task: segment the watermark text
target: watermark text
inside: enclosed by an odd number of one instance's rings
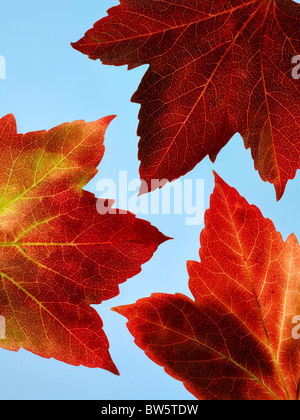
[[[292,58],[292,64],[295,65],[292,70],[292,75],[293,79],[297,80],[300,79],[300,55],[297,55]]]
[[[2,316],[0,316],[0,339],[5,339],[6,337],[6,322],[4,317]]]
[[[5,80],[6,78],[6,60],[4,56],[0,55],[0,79]]]
[[[153,179],[149,188],[152,192],[139,194],[140,189],[147,192],[148,186],[146,182],[138,179],[129,180],[128,175],[126,171],[120,171],[117,184],[113,179],[103,179],[99,181],[96,188],[98,200],[97,203],[97,211],[101,214],[115,214],[117,208],[121,209],[119,213],[124,213],[131,212],[137,215],[185,215],[185,224],[189,226],[201,225],[204,221],[204,179],[177,179],[170,183],[165,180],[159,180]]]
[[[299,340],[300,338],[300,315],[295,315],[292,320],[292,324],[296,324],[296,325],[292,330],[292,336],[295,340]]]

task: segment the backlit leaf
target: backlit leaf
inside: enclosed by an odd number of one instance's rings
[[[148,183],[148,189],[157,188],[150,185],[152,179],[167,179],[171,181],[193,169],[197,163],[208,156],[214,161],[219,152],[237,131],[243,137],[246,149],[250,147],[256,168],[263,180],[275,185],[278,200],[284,192],[288,180],[293,178],[300,167],[300,99],[300,78],[296,66],[300,58],[300,5],[290,0],[121,0],[120,5],[108,10],[108,16],[96,23],[74,47],[92,59],[101,59],[104,64],[127,65],[131,69],[148,63],[149,68],[132,100],[141,104],[138,133],[141,139],[139,145],[140,177]]]
[[[250,205],[232,188],[216,175],[216,187],[211,199],[211,206],[205,217],[206,226],[201,235],[200,262],[188,261],[189,284],[194,300],[182,295],[155,294],[132,305],[118,307],[113,309],[128,318],[128,327],[136,342],[154,362],[164,367],[167,373],[184,383],[185,387],[199,399],[275,400],[300,399],[300,341],[294,331],[295,327],[294,320],[300,316],[300,249],[296,237],[292,234],[285,243],[270,220],[264,218],[258,208]]]
[[[87,123],[80,121],[63,124],[48,131],[33,132],[24,135],[18,134],[14,117],[10,114],[0,120],[0,157],[1,163],[0,188],[0,316],[5,325],[5,337],[0,336],[0,347],[11,350],[23,348],[46,358],[52,357],[69,364],[103,368],[117,374],[117,370],[109,354],[109,344],[102,327],[102,322],[97,312],[90,305],[100,303],[119,294],[118,285],[140,272],[142,264],[149,260],[157,248],[166,238],[147,222],[135,218],[134,214],[99,214],[96,208],[97,200],[93,194],[81,189],[95,174],[104,152],[103,144],[105,131],[113,117],[107,117],[95,122]]]

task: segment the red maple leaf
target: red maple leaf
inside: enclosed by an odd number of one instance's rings
[[[1,334],[0,347],[17,351],[20,347],[47,358],[51,357],[70,364],[104,368],[114,373],[118,372],[109,354],[109,344],[102,327],[102,322],[97,312],[90,305],[100,303],[119,294],[118,285],[140,272],[142,264],[149,260],[157,248],[166,238],[146,221],[136,219],[133,214],[101,214],[97,212],[95,195],[81,189],[96,173],[104,152],[103,140],[106,129],[113,117],[107,117],[95,122],[87,123],[80,121],[63,124],[47,132],[42,131],[25,134],[17,134],[15,119],[11,114],[0,120],[0,153],[1,161],[0,186],[0,320],[5,323],[5,337]]]
[[[293,77],[294,60],[300,52],[300,5],[290,0],[221,0],[212,1],[196,0],[121,0],[120,5],[108,10],[108,16],[99,21],[81,40],[72,45],[92,59],[101,59],[104,64],[123,65],[128,64],[130,69],[146,64],[150,66],[132,100],[141,104],[138,133],[141,138],[139,143],[140,177],[147,182],[149,190],[157,187],[150,184],[152,179],[171,181],[193,169],[197,163],[207,156],[213,161],[234,134],[238,132],[243,137],[246,149],[250,147],[256,168],[263,180],[274,184],[279,200],[284,192],[288,180],[293,178],[300,167],[300,143],[299,139],[300,121],[299,105],[300,87],[299,79]]]
[[[164,367],[167,373],[184,383],[185,387],[199,399],[267,399],[300,399],[300,345],[299,334],[292,334],[295,328],[294,321],[300,314],[300,249],[296,237],[292,234],[285,243],[270,220],[264,218],[258,208],[250,204],[216,175],[216,187],[211,199],[211,206],[205,217],[206,226],[201,235],[200,262],[188,262],[189,285],[195,301],[183,295],[155,294],[132,305],[118,307],[113,309],[128,318],[128,327],[136,342],[154,362]]]

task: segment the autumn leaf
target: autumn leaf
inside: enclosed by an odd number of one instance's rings
[[[300,249],[296,237],[292,234],[285,243],[270,220],[264,218],[258,208],[250,204],[216,175],[216,187],[211,199],[211,205],[205,216],[206,227],[201,234],[200,262],[188,261],[189,286],[195,300],[180,294],[155,294],[132,305],[118,307],[113,309],[128,318],[128,327],[137,345],[143,349],[148,357],[163,367],[169,375],[183,382],[186,388],[199,399],[270,400],[300,399],[300,342],[293,333],[293,318],[300,314]]]
[[[96,208],[97,200],[93,194],[82,189],[95,174],[104,152],[103,142],[106,128],[114,117],[107,117],[91,123],[80,121],[63,124],[48,131],[42,131],[18,135],[14,116],[8,115],[0,120],[0,153],[1,159],[0,188],[0,317],[5,321],[5,337],[0,339],[0,347],[16,351],[23,348],[46,358],[51,357],[70,364],[104,368],[114,373],[118,372],[109,354],[109,344],[102,327],[102,322],[96,310],[89,306],[114,297],[119,293],[118,285],[140,272],[142,264],[149,260],[157,248],[166,238],[147,222],[136,219],[132,213],[99,214]]]
[[[299,139],[300,123],[300,82],[292,73],[296,71],[294,59],[300,54],[300,5],[290,0],[219,0],[213,1],[191,0],[121,0],[119,5],[109,10],[107,16],[95,24],[73,47],[95,60],[100,58],[104,64],[121,65],[128,64],[129,69],[146,64],[150,65],[132,101],[141,104],[138,133],[140,137],[139,152],[141,179],[147,182],[149,190],[155,189],[158,183],[151,185],[151,179],[172,181],[192,170],[196,164],[208,155],[213,162],[220,151],[237,131],[243,137],[246,148],[251,148],[252,156],[262,179],[275,185],[278,200],[283,194],[288,180],[293,178],[300,167],[300,143]],[[141,192],[146,192],[144,186]]]

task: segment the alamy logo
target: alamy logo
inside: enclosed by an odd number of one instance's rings
[[[121,213],[131,212],[137,215],[172,215],[185,215],[185,224],[189,226],[201,225],[204,221],[204,179],[178,179],[170,183],[165,179],[161,180],[151,179],[151,187],[148,191],[148,186],[146,182],[137,178],[129,181],[127,171],[120,171],[118,180],[106,179],[101,179],[98,183],[96,189],[98,198],[97,205],[97,211],[101,214],[115,214],[117,207],[121,209]],[[140,196],[138,192],[141,185],[143,186],[143,191],[151,194],[144,194]]]
[[[300,55],[297,55],[292,58],[292,64],[294,64],[295,65],[292,70],[292,75],[293,79],[297,80],[300,79]]]
[[[6,60],[4,56],[0,55],[0,79],[6,79]]]
[[[6,322],[4,317],[2,316],[0,316],[0,339],[5,339],[6,337]]]
[[[297,325],[292,329],[292,336],[295,340],[299,340],[300,338],[300,315],[293,316],[292,323]]]

